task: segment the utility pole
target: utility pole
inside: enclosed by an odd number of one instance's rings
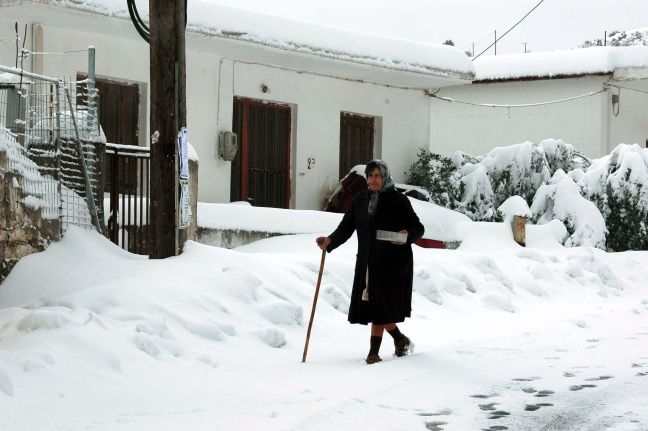
[[[150,208],[149,257],[153,259],[164,258],[177,255],[181,246],[178,231],[178,197],[177,138],[180,128],[186,126],[185,36],[186,10],[185,0],[149,0],[150,40],[150,76],[151,98],[150,121],[151,140],[150,181]]]
[[[524,53],[527,53],[527,42],[523,42],[524,46]]]
[[[497,33],[495,29],[494,34],[494,55],[497,55]]]

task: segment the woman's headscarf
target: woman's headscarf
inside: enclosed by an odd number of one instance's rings
[[[368,207],[368,211],[371,216],[374,212],[377,206],[380,194],[381,193],[390,189],[394,187],[394,183],[393,179],[390,175],[388,167],[384,161],[378,159],[374,159],[367,164],[365,170],[365,175],[367,178],[373,170],[377,168],[380,170],[383,180],[383,184],[382,188],[378,191],[374,191],[370,190],[370,198]]]

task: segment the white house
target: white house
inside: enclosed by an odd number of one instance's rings
[[[396,180],[401,182],[419,147],[433,146],[443,126],[431,110],[452,108],[431,102],[425,90],[470,83],[475,73],[469,58],[453,47],[425,44],[292,21],[216,5],[205,0],[189,1],[187,43],[187,118],[190,140],[200,157],[199,201],[212,202],[252,199],[257,205],[320,210],[327,192],[351,166],[377,156],[388,161]],[[23,68],[39,74],[75,78],[87,72],[87,46],[96,47],[96,72],[102,97],[102,125],[110,142],[147,146],[151,132],[147,130],[148,116],[149,47],[137,33],[129,18],[125,0],[0,0],[0,64],[15,65],[16,49],[14,22],[18,22],[21,45],[24,26],[28,25],[24,48],[33,53],[24,60]],[[236,131],[240,148],[233,162],[222,160],[217,152],[219,131]]]
[[[447,154],[459,149],[474,155],[484,154],[494,147],[514,144],[530,140],[536,143],[546,138],[561,138],[592,158],[607,154],[619,143],[639,143],[643,148],[648,142],[648,47],[593,47],[583,49],[483,57],[474,61],[476,78],[471,85],[441,89],[432,93],[431,122],[431,151]]]

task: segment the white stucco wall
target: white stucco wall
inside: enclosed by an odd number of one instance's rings
[[[610,92],[605,92],[597,95],[561,103],[541,106],[509,109],[471,106],[431,99],[431,151],[448,155],[458,149],[473,155],[481,155],[498,146],[504,146],[527,141],[538,142],[547,138],[559,138],[575,146],[578,150],[591,157],[597,157],[608,153],[608,125]],[[509,81],[498,83],[475,84],[442,89],[437,95],[475,103],[514,104],[536,103],[567,98],[600,90],[610,75],[576,78],[527,81]]]
[[[614,84],[624,88],[618,89],[613,87],[612,92],[619,95],[618,115],[610,114],[610,147],[612,148],[621,143],[631,144],[635,143],[639,144],[642,148],[646,148],[648,140],[648,79],[644,79],[633,81],[625,81],[615,82]]]
[[[318,209],[322,207],[326,194],[338,182],[340,119],[341,111],[377,117],[375,155],[384,159],[389,164],[396,181],[403,181],[405,171],[413,161],[418,148],[427,145],[428,129],[428,102],[422,91],[397,89],[373,84],[355,82],[284,70],[278,68],[239,62],[226,59],[220,68],[220,62],[213,62],[212,67],[216,74],[221,67],[221,107],[218,124],[219,130],[231,130],[232,116],[232,93],[237,96],[286,104],[292,106],[291,175],[292,185],[291,207],[302,209]],[[201,201],[227,201],[229,197],[229,162],[219,161],[215,155],[215,144],[205,146],[194,143],[201,160]],[[270,87],[270,92],[265,94],[261,90],[262,83]],[[316,159],[313,167],[308,169],[308,157]],[[212,187],[205,185],[226,183],[227,187]]]
[[[23,65],[24,69],[40,74],[75,81],[77,72],[88,73],[88,46],[95,46],[95,66],[96,76],[139,85],[140,98],[139,115],[139,146],[147,146],[149,134],[147,128],[149,113],[148,93],[149,69],[149,45],[135,33],[130,22],[123,20],[111,20],[107,17],[90,14],[83,14],[83,19],[79,19],[79,11],[67,14],[55,9],[51,10],[52,16],[43,16],[35,20],[32,15],[16,7],[8,7],[0,9],[0,39],[4,39],[0,44],[0,64],[11,66],[15,66],[15,35],[5,30],[13,28],[13,22],[18,20],[22,38],[25,23],[28,29],[25,48],[31,51],[54,53],[68,52],[64,54],[32,55]],[[104,29],[110,23],[110,32]]]
[[[292,107],[291,177],[291,207],[301,209],[321,209],[328,191],[338,182],[340,117],[341,111],[376,116],[376,131],[375,156],[383,158],[390,166],[396,182],[404,182],[404,173],[413,161],[419,147],[428,146],[430,103],[421,90],[410,90],[325,76],[236,60],[248,45],[188,32],[186,41],[187,77],[187,118],[190,140],[199,157],[199,200],[205,202],[229,202],[231,163],[220,160],[217,155],[218,132],[232,129],[233,98],[237,96],[286,104]],[[0,16],[1,64],[13,66],[15,49],[13,21],[30,24],[26,47],[31,50],[55,52],[86,49],[90,44],[96,47],[96,75],[140,84],[140,145],[147,145],[150,133],[146,128],[148,117],[149,46],[137,35],[130,21],[53,7],[31,6],[2,8]],[[78,72],[87,72],[87,52],[42,56],[42,70],[36,61],[36,72],[51,76],[72,77]],[[42,47],[31,34],[32,22],[42,22]],[[255,48],[264,61],[271,60],[277,51],[270,48]],[[317,161],[311,170],[306,167],[309,156]],[[270,92],[264,95],[259,88],[262,83],[269,86]],[[25,62],[25,68],[29,70],[33,66]]]
[[[475,155],[483,154],[496,146],[509,145],[529,140],[536,142],[546,138],[561,138],[593,158],[606,154],[619,143],[638,143],[644,147],[648,135],[647,94],[622,89],[619,115],[613,115],[611,101],[612,89],[603,94],[553,105],[511,109],[476,107],[430,99],[419,90],[408,90],[237,60],[243,56],[255,55],[265,63],[287,56],[274,50],[192,33],[187,33],[187,110],[190,139],[200,158],[199,200],[207,202],[229,202],[230,164],[217,157],[217,132],[232,129],[233,98],[237,96],[286,104],[292,108],[291,177],[291,208],[320,209],[326,195],[338,180],[340,112],[376,116],[375,156],[387,161],[396,180],[401,183],[420,146],[429,146],[433,151],[448,154],[459,149]],[[83,50],[92,45],[96,47],[96,72],[98,76],[138,83],[140,87],[140,145],[148,145],[148,116],[149,47],[137,34],[129,21],[55,7],[31,5],[0,8],[0,64],[13,66],[15,61],[15,36],[12,23],[28,24],[26,47],[31,50],[53,52]],[[599,90],[610,75],[564,79],[521,81],[466,85],[442,89],[437,95],[478,103],[519,104],[561,99]],[[87,72],[87,51],[61,55],[44,55],[25,62],[26,69],[52,76],[73,77],[77,72]],[[620,81],[619,85],[648,92],[648,79],[637,81]],[[292,54],[293,66],[307,59],[300,54]],[[311,170],[306,167],[308,157],[317,160]],[[260,87],[263,82],[271,91],[264,94]]]

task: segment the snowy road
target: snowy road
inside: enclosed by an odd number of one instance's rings
[[[471,431],[475,430],[648,431],[648,273],[648,252],[606,253],[591,248],[524,249],[514,246],[489,250],[416,250],[413,314],[400,328],[417,344],[413,356],[393,358],[391,340],[386,336],[381,351],[383,363],[365,365],[369,336],[368,327],[347,324],[346,315],[355,254],[352,241],[328,256],[306,364],[300,362],[320,256],[312,234],[273,238],[231,251],[190,243],[182,256],[154,262],[118,250],[103,238],[72,229],[61,242],[20,262],[0,290],[0,429],[13,431],[270,430],[320,431],[341,430],[418,430]]]

